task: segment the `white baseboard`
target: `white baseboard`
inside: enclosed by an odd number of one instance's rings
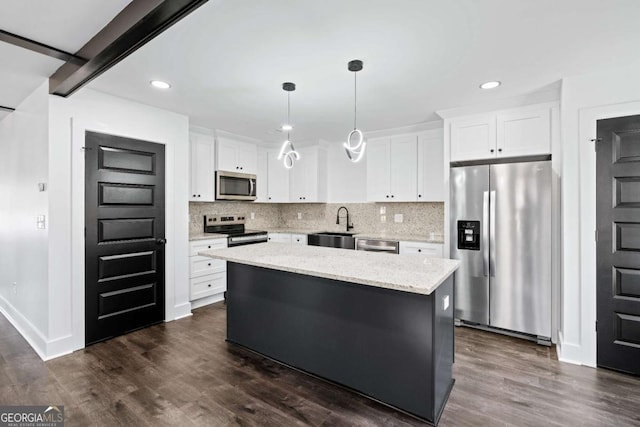
[[[47,353],[47,341],[43,334],[21,313],[3,297],[0,294],[0,311],[22,336],[38,355],[43,360],[48,360]]]
[[[190,316],[192,314],[191,311],[192,307],[190,302],[189,302],[174,306],[172,319],[167,319],[167,321],[176,320],[186,317]]]
[[[203,307],[207,305],[208,305],[219,302],[224,300],[224,293],[220,293],[215,295],[207,297],[192,301],[191,304],[191,310]]]
[[[578,365],[582,365],[582,349],[580,345],[565,342],[563,336],[562,332],[558,332],[558,342],[556,345],[558,355],[558,359],[562,362],[564,362]]]

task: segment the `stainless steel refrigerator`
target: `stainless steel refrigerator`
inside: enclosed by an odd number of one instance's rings
[[[451,258],[461,260],[461,268],[456,272],[455,305],[455,317],[462,321],[531,335],[545,341],[551,338],[551,264],[551,199],[552,170],[550,161],[529,162],[451,167]]]

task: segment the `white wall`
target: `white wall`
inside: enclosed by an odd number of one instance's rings
[[[168,242],[166,248],[166,319],[171,320],[190,314],[188,268],[188,252],[189,130],[188,117],[119,98],[88,89],[83,89],[69,98],[50,97],[50,120],[49,129],[50,155],[50,213],[49,268],[50,309],[48,357],[84,347],[84,157],[83,150],[85,129],[165,144],[166,178],[166,235]]]
[[[0,310],[16,327],[42,356],[47,334],[48,315],[47,254],[48,230],[36,229],[36,216],[45,214],[48,220],[47,193],[38,191],[38,183],[46,183],[48,171],[48,84],[44,83],[28,97],[9,115],[0,124]],[[14,293],[13,282],[18,283]]]
[[[563,360],[595,366],[596,360],[596,342],[595,323],[596,317],[595,248],[594,236],[595,224],[595,157],[593,143],[589,140],[596,137],[596,119],[636,114],[640,114],[640,65],[617,69],[567,78],[563,79],[561,105],[563,152],[562,172],[563,216],[563,299],[562,303],[563,319],[559,356]]]

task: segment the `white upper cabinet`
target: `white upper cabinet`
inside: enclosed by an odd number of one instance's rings
[[[371,140],[367,142],[366,151],[367,173],[367,201],[381,201],[389,198],[390,192],[390,161],[389,157],[390,151],[390,139],[383,140]]]
[[[495,157],[496,147],[496,123],[494,115],[485,115],[472,118],[458,119],[451,120],[451,161],[459,161],[491,158]]]
[[[551,152],[551,131],[550,120],[551,112],[550,108],[533,108],[510,112],[501,113],[497,115],[497,157],[504,157],[526,156],[530,155],[546,154]]]
[[[267,151],[263,148],[258,148],[257,153],[257,159],[256,198],[255,203],[261,203],[268,202],[268,193],[267,189],[268,183],[268,176],[267,155]]]
[[[257,197],[256,202],[277,203],[290,203],[290,169],[286,169],[282,161],[277,159],[278,151],[261,148],[258,151]]]
[[[417,135],[403,136],[371,140],[367,144],[367,200],[376,202],[385,201],[393,201],[400,202],[417,200]]]
[[[283,161],[277,159],[278,151],[267,151],[267,201],[273,203],[288,203],[290,200],[290,177],[291,169],[287,169],[284,165]]]
[[[326,202],[327,198],[327,154],[326,149],[318,146],[299,148],[300,159],[294,162],[293,168],[289,170],[290,176],[290,201],[295,203]]]
[[[191,168],[190,193],[190,201],[211,202],[215,201],[214,179],[215,149],[215,142],[213,136],[201,134],[190,133],[190,143],[191,159],[190,164]]]
[[[219,137],[217,143],[217,170],[221,170],[235,172],[253,174],[257,174],[257,148],[255,144],[247,143],[223,137]]]
[[[470,117],[454,118],[450,120],[450,133],[451,161],[461,161],[551,154],[551,112],[552,106],[547,104],[519,108]]]
[[[440,202],[444,201],[444,142],[442,129],[438,129],[418,135],[418,166],[417,175],[418,179],[417,184],[417,200],[428,202]]]

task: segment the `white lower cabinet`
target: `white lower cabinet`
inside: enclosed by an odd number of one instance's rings
[[[284,243],[291,244],[292,242],[291,238],[291,234],[287,233],[268,233],[268,240],[269,242],[280,243]]]
[[[268,233],[268,242],[283,243],[297,245],[307,245],[307,234],[287,233]]]
[[[192,301],[222,293],[226,291],[227,278],[226,271],[226,261],[211,258],[198,255],[198,252],[211,249],[218,249],[227,247],[227,239],[212,239],[210,240],[200,240],[190,242],[190,300]]]
[[[434,257],[443,258],[443,244],[439,243],[433,243],[413,242],[401,241],[399,247],[399,255],[408,255],[421,256]]]
[[[291,234],[291,243],[295,245],[307,245],[307,235],[305,234]]]

